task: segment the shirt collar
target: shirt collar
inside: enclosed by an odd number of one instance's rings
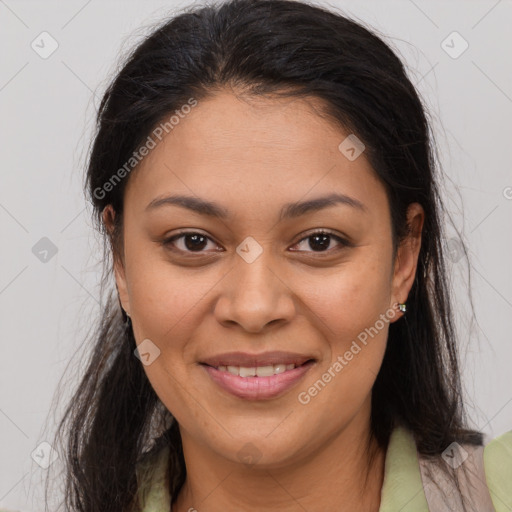
[[[380,512],[429,512],[427,501],[423,490],[417,450],[414,438],[411,432],[402,426],[398,426],[393,429],[388,445],[385,461],[385,471],[381,495]],[[138,468],[138,480],[141,484],[139,489],[144,505],[143,512],[156,512],[170,509],[170,499],[166,477],[169,457],[169,446],[165,445],[148,464],[140,464]]]
[[[423,487],[416,444],[412,433],[404,427],[399,425],[394,428],[389,441],[386,455],[384,480],[381,492],[381,501],[379,512],[425,512],[429,511]]]

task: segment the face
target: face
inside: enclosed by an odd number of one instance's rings
[[[160,399],[179,422],[183,442],[237,463],[247,455],[270,467],[299,461],[354,424],[362,431],[369,427],[371,390],[384,356],[389,324],[402,316],[394,305],[405,300],[414,280],[423,215],[420,205],[412,204],[408,212],[413,231],[393,259],[391,222],[386,192],[363,154],[349,160],[338,146],[348,136],[311,109],[314,100],[260,98],[243,101],[226,91],[200,103],[169,132],[130,176],[124,199],[124,261],[116,263],[115,274],[122,305],[131,316],[135,337],[145,359],[144,370]],[[189,201],[170,200],[170,196],[187,196]]]

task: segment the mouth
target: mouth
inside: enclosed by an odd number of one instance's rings
[[[300,354],[291,352],[276,351],[253,354],[241,352],[233,352],[216,355],[202,360],[201,363],[218,369],[222,367],[255,368],[260,368],[274,366],[282,367],[284,365],[285,369],[292,364],[297,367],[314,358],[313,356]]]
[[[243,377],[241,378],[254,377],[269,377],[281,374],[299,367],[309,362],[313,362],[313,359],[309,359],[304,363],[300,364],[290,363],[289,364],[281,363],[269,365],[248,367],[246,366],[224,365],[215,366],[205,365],[221,372],[227,372],[233,375]]]
[[[262,400],[275,398],[281,396],[295,386],[316,363],[316,359],[288,353],[279,353],[275,352],[257,356],[236,353],[212,358],[200,363],[213,382],[223,390],[231,395],[248,400]]]

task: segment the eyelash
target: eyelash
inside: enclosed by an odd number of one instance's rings
[[[202,233],[195,231],[183,231],[163,241],[162,245],[174,251],[186,254],[193,254],[202,255],[205,251],[193,251],[178,249],[174,246],[174,242],[179,239],[191,235],[200,235],[213,242],[211,238]],[[319,229],[312,232],[298,241],[295,245],[297,245],[306,240],[316,235],[327,235],[337,240],[342,247],[337,250],[340,250],[344,247],[349,247],[354,246],[349,241],[329,230],[325,229]],[[297,250],[293,252],[312,252],[321,256],[322,255],[328,253],[332,253],[334,249],[329,249],[325,251],[303,251]]]

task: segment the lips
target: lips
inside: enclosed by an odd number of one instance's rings
[[[316,359],[312,357],[289,352],[276,351],[257,354],[251,354],[239,352],[221,354],[203,360],[200,365],[213,382],[226,393],[247,400],[266,400],[280,397],[297,385],[315,365]]]
[[[223,366],[242,367],[252,368],[283,364],[284,365],[291,365],[300,366],[310,360],[314,360],[314,357],[310,355],[309,356],[296,353],[280,351],[274,351],[257,354],[253,354],[241,352],[233,352],[221,354],[204,359],[200,363],[216,368]]]

